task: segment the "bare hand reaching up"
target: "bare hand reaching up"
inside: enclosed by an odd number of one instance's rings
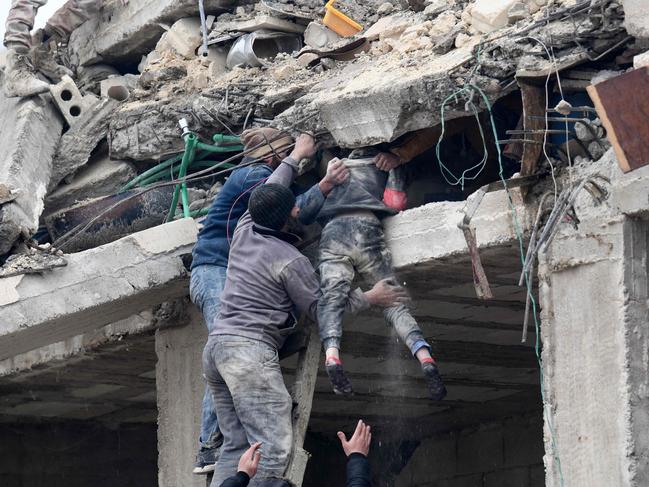
[[[362,420],[359,420],[355,431],[348,442],[345,435],[343,432],[338,432],[337,435],[341,442],[344,451],[347,457],[354,453],[361,453],[364,457],[368,455],[371,442],[371,430],[370,426],[365,424]]]

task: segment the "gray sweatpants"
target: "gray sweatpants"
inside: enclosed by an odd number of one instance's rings
[[[31,32],[39,8],[47,3],[47,0],[13,0],[6,21],[6,30],[4,40],[4,45],[15,50],[25,52],[31,47]],[[72,32],[84,22],[98,13],[101,6],[101,0],[68,0],[61,8],[57,10],[47,23],[49,30],[57,34],[63,39],[67,40]]]
[[[256,475],[250,485],[267,485],[270,478],[282,478],[289,462],[292,441],[291,398],[285,386],[276,349],[264,342],[234,335],[216,335],[209,338],[203,354],[203,369],[213,396],[219,423],[224,439],[211,486],[218,487],[228,478],[236,474],[240,457],[253,442],[261,441],[261,458]]]
[[[382,225],[378,219],[372,216],[343,215],[335,218],[326,224],[322,233],[319,249],[319,270],[322,295],[318,303],[318,319],[320,335],[325,350],[330,347],[340,348],[342,333],[342,321],[348,294],[357,271],[368,286],[372,286],[382,279],[394,277],[390,252],[385,243]],[[385,319],[414,355],[422,346],[430,348],[415,320],[404,304],[384,309]]]

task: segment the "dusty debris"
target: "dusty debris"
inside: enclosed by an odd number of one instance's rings
[[[46,248],[39,248],[27,247],[25,253],[12,254],[0,268],[0,278],[26,274],[33,274],[42,273],[49,270],[67,265],[67,260],[56,252],[52,253]]]
[[[117,193],[121,187],[137,175],[135,168],[129,162],[109,159],[106,153],[100,150],[72,178],[71,182],[60,184],[56,189],[49,193],[45,201],[45,213],[49,214],[62,208],[69,207],[81,201]]]
[[[144,230],[159,225],[163,223],[171,205],[173,188],[163,187],[145,193],[135,198],[127,199],[139,190],[134,190],[121,193],[116,195],[93,199],[59,211],[49,215],[44,220],[53,241],[60,240],[57,244],[66,252],[76,252],[112,242],[132,233]],[[77,234],[78,227],[86,225],[91,222],[84,231]]]

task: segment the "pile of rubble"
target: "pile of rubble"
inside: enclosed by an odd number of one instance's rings
[[[39,241],[63,244],[65,252],[89,248],[169,219],[173,185],[160,185],[137,199],[131,197],[138,187],[174,178],[185,144],[177,122],[183,118],[203,142],[218,134],[236,137],[245,127],[268,124],[291,131],[310,130],[331,148],[354,148],[393,141],[406,133],[485,110],[497,100],[519,89],[521,81],[546,88],[546,109],[549,77],[586,62],[596,61],[615,52],[621,73],[640,49],[625,28],[623,5],[615,0],[401,0],[381,1],[339,0],[333,6],[353,20],[346,25],[357,32],[342,36],[322,22],[331,6],[309,0],[264,0],[235,4],[226,0],[204,0],[206,16],[201,17],[195,1],[144,0],[123,6],[110,5],[74,32],[67,46],[60,46],[56,56],[77,74],[75,79],[64,77],[51,89],[51,95],[27,100],[0,99],[3,137],[10,140],[0,150],[3,172],[0,179],[8,193],[2,208],[0,227],[0,254],[15,252],[14,243],[35,235]],[[576,131],[587,150],[584,157],[596,158],[604,152],[602,123],[585,121]],[[198,216],[217,193],[222,177],[196,179],[189,194]],[[575,83],[558,88],[581,92],[597,73],[575,72]],[[204,159],[197,167],[204,170],[230,156],[227,149]]]

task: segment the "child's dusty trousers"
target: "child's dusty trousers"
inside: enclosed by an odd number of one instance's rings
[[[368,211],[367,216],[349,215],[336,217],[325,225],[322,233],[319,250],[319,270],[322,295],[318,303],[318,319],[320,334],[325,350],[331,347],[340,348],[342,333],[342,321],[348,295],[356,272],[362,277],[368,289],[381,279],[394,277],[390,250],[386,246],[381,222]],[[399,305],[384,309],[384,315],[388,325],[393,327],[398,335],[414,355],[421,347],[430,347],[424,338],[420,328],[406,306]]]

